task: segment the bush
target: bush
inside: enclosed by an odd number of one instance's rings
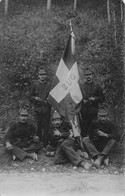
[[[0,62],[0,74],[1,78],[0,83],[1,98],[0,96],[1,120],[1,126],[7,122],[12,120],[12,119],[20,105],[20,101],[27,100],[30,87],[33,81],[37,76],[37,71],[40,66],[44,65],[48,71],[51,85],[53,78],[61,57],[65,48],[70,31],[69,24],[69,19],[72,19],[73,29],[76,36],[76,56],[79,67],[81,79],[83,78],[83,70],[85,66],[92,66],[95,72],[97,79],[104,88],[107,102],[105,103],[110,109],[116,120],[118,120],[118,111],[121,111],[123,99],[123,73],[122,50],[121,46],[122,40],[122,28],[119,22],[119,14],[117,17],[117,38],[118,44],[116,48],[114,38],[114,32],[112,24],[109,28],[107,23],[106,12],[106,7],[105,3],[94,7],[96,1],[85,1],[83,7],[83,2],[82,0],[78,2],[78,10],[74,12],[72,9],[73,5],[71,1],[55,1],[52,6],[52,8],[48,13],[46,10],[46,1],[38,1],[29,5],[29,1],[21,2],[21,6],[17,7],[19,1],[12,0],[11,10],[13,8],[12,5],[16,5],[18,12],[16,11],[10,14],[11,17],[3,18],[0,24],[0,44],[1,46],[0,51],[1,55]]]

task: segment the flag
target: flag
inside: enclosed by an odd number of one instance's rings
[[[73,32],[71,32],[71,33],[68,40],[67,45],[62,58],[61,59],[59,65],[57,69],[55,78],[53,82],[52,89],[49,94],[48,99],[48,101],[53,108],[58,111],[60,115],[67,119],[72,120],[73,116],[77,115],[80,110],[81,105],[80,103],[82,99],[82,94],[79,85],[78,80],[79,82],[79,75],[78,70],[77,63],[75,59],[75,37]]]

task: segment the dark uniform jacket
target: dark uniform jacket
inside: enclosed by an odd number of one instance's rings
[[[33,137],[36,136],[36,128],[29,122],[24,123],[18,122],[19,123],[15,123],[12,125],[10,127],[5,138],[5,142],[10,142],[12,144],[16,145],[16,144],[21,147],[22,146],[24,147],[25,145],[25,147],[29,145],[33,140]]]
[[[100,84],[96,84],[95,82],[90,83],[90,84],[86,82],[82,83],[84,84],[80,84],[81,91],[83,96],[83,100],[88,100],[87,103],[84,104],[82,101],[82,104],[81,113],[86,115],[88,112],[89,111],[90,113],[93,112],[91,113],[95,112],[95,113],[97,112],[99,103],[101,103],[105,100],[102,88],[98,85]],[[94,97],[95,99],[94,101],[90,101],[87,99],[91,97]]]
[[[56,147],[59,141],[63,141],[63,140],[68,138],[70,134],[70,130],[72,129],[70,125],[69,124],[69,123],[64,122],[59,126],[61,127],[56,128],[52,126],[50,129],[49,134],[49,144],[55,147]],[[59,136],[55,136],[54,134],[54,131],[56,131],[56,129],[63,135]]]
[[[112,122],[108,120],[104,123],[103,123],[99,120],[95,120],[97,121],[93,121],[90,126],[89,129],[89,138],[95,142],[100,143],[100,145],[104,142],[109,141],[107,140],[113,139],[117,141],[119,140],[119,136],[117,128]],[[106,137],[99,136],[97,132],[99,131],[97,130],[99,130],[107,134],[108,134],[108,138]]]
[[[33,104],[34,102],[34,111],[39,112],[46,113],[50,111],[50,106],[47,101],[48,93],[49,95],[50,88],[47,82],[42,83],[38,80],[36,81],[35,81],[31,89],[30,96],[30,100]],[[37,101],[36,102],[35,97],[38,97],[42,99],[42,101]]]

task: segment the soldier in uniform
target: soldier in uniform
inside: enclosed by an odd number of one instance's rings
[[[89,128],[89,136],[84,138],[83,139],[83,143],[88,153],[94,162],[94,165],[98,168],[100,168],[101,164],[103,163],[107,165],[109,161],[109,160],[108,156],[110,152],[114,147],[116,143],[119,139],[119,136],[118,131],[116,127],[108,118],[108,112],[104,109],[100,109],[98,112],[98,119],[92,122],[92,123]]]
[[[69,137],[69,129],[71,129],[71,127],[68,123],[63,121],[60,115],[57,111],[54,111],[52,115],[51,124],[50,130],[49,133],[49,139],[48,137],[49,142],[47,143],[49,143],[46,149],[47,150],[46,155],[49,156],[54,156],[56,150],[58,145],[59,145],[59,143],[63,141],[65,139]]]
[[[71,125],[67,122],[64,122],[61,117],[56,111],[53,116],[53,128],[52,133],[53,133],[51,145],[55,146],[56,148],[55,156],[54,159],[54,163],[57,164],[62,164],[70,162],[74,165],[76,166],[80,166],[86,169],[88,169],[92,166],[82,158],[77,151],[79,148],[79,144],[78,144],[76,139],[73,137],[73,133]]]
[[[45,69],[46,68],[41,67],[38,72],[38,79],[34,84],[31,90],[30,96],[30,100],[34,105],[34,110],[37,123],[37,127],[38,135],[43,144],[43,146],[45,149],[48,143],[48,137],[49,125],[50,117],[51,107],[47,101],[47,98],[49,93],[50,87],[49,89],[49,84],[47,82],[47,73]]]
[[[17,158],[22,161],[24,160],[24,158],[28,157],[32,159],[37,161],[37,152],[42,149],[42,144],[40,143],[39,138],[36,134],[36,129],[31,123],[29,120],[29,115],[27,110],[25,109],[21,109],[19,112],[19,122],[13,123],[9,128],[7,134],[5,138],[6,150],[13,155],[13,160],[15,160]]]
[[[102,88],[98,84],[93,81],[93,73],[91,69],[87,68],[85,70],[85,77],[86,81],[82,84],[80,86],[83,97],[81,108],[81,118],[82,116],[81,125],[81,134],[83,137],[87,136],[88,132],[88,128],[91,123],[94,119],[97,119],[98,108],[100,103],[102,103],[105,99]]]

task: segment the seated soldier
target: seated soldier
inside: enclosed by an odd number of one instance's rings
[[[70,125],[62,120],[61,116],[60,115],[57,111],[54,111],[52,115],[51,125],[49,133],[48,143],[49,143],[46,149],[47,150],[46,152],[46,156],[54,156],[56,150],[58,145],[59,145],[59,142],[61,142],[65,139],[69,137],[69,129],[71,129]]]
[[[17,158],[21,161],[25,160],[23,159],[27,157],[28,157],[36,161],[37,161],[37,155],[36,153],[42,148],[42,144],[39,142],[39,138],[36,134],[36,130],[34,126],[29,122],[29,115],[27,110],[25,109],[21,109],[19,112],[19,122],[15,123],[9,127],[7,134],[5,138],[6,150],[13,156],[13,160],[15,160]]]
[[[103,163],[108,166],[109,159],[108,156],[110,152],[114,147],[119,138],[119,135],[116,127],[108,118],[108,112],[104,109],[100,109],[98,112],[98,119],[92,122],[89,128],[89,137],[85,137],[83,140],[83,143],[94,164],[97,168],[100,168],[101,164]]]
[[[79,145],[77,141],[73,136],[73,133],[71,125],[65,122],[63,122],[59,114],[57,112],[52,116],[54,117],[53,120],[54,129],[53,131],[54,135],[53,140],[55,143],[56,148],[57,148],[55,153],[54,162],[56,164],[61,164],[65,163],[70,162],[75,166],[80,166],[86,169],[89,169],[91,165],[81,158],[81,157],[77,151],[79,147]],[[54,138],[55,136],[59,138],[56,140],[54,140]],[[59,122],[55,124],[55,121],[57,122]],[[58,124],[58,128],[57,125]],[[56,116],[57,115],[59,116]]]

